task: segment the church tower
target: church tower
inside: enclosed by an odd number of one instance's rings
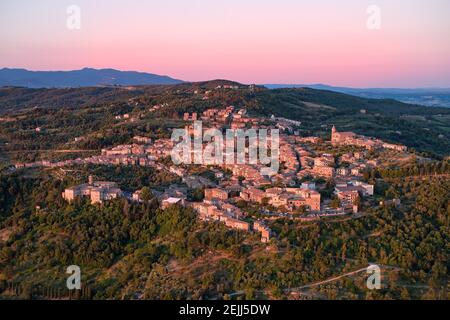
[[[332,129],[331,138],[331,142],[335,142],[337,137],[336,136],[337,131],[335,126],[333,125]]]

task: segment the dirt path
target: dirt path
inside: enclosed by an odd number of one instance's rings
[[[345,277],[346,277],[360,273],[367,270],[367,267],[356,270],[337,276],[335,276],[331,278],[317,282],[305,285],[300,287],[287,289],[287,291],[298,291],[309,288],[322,285],[328,283],[336,281]]]

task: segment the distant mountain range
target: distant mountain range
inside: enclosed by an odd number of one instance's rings
[[[90,87],[115,86],[152,85],[170,85],[183,83],[184,81],[172,78],[167,76],[148,73],[131,71],[123,71],[112,69],[102,69],[84,68],[80,70],[66,71],[31,71],[24,69],[0,68],[0,87],[12,86],[16,87],[39,88],[67,88]],[[385,99],[394,99],[405,103],[429,106],[435,106],[450,107],[450,88],[428,88],[408,89],[386,88],[360,88],[337,87],[321,84],[266,84],[265,86],[270,89],[307,87],[315,89],[331,91],[348,94],[364,98]]]
[[[337,87],[321,84],[314,84],[310,85],[304,84],[266,84],[265,86],[270,89],[289,88],[295,88],[306,87],[315,89],[333,91],[366,98],[383,99],[392,99],[411,104],[417,104],[427,106],[433,106],[450,107],[450,88],[418,88],[412,89],[390,88],[359,88]]]
[[[134,85],[156,85],[175,84],[182,83],[183,81],[164,76],[147,73],[131,71],[121,71],[113,69],[99,69],[85,68],[80,70],[68,71],[31,71],[24,69],[16,69],[4,68],[0,70],[0,86],[12,86],[34,88],[56,88],[79,87],[102,86],[110,86],[119,85],[123,86]]]

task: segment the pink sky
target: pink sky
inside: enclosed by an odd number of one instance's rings
[[[226,1],[204,0],[154,0],[150,1],[130,0],[126,1],[112,0],[2,0],[0,4],[0,67],[17,67],[35,70],[70,70],[86,67],[134,70],[167,75],[180,79],[193,81],[223,78],[248,83],[323,83],[334,85],[361,87],[450,87],[450,0],[378,0],[374,1],[356,0],[337,1],[327,0],[306,1],[294,0],[230,0]],[[66,29],[66,7],[74,3],[81,8],[81,30]],[[381,10],[381,30],[369,30],[366,26],[368,5],[377,4]]]

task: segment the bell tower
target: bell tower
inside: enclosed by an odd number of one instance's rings
[[[336,138],[336,135],[337,131],[335,126],[333,125],[331,133],[331,142],[335,142]]]

